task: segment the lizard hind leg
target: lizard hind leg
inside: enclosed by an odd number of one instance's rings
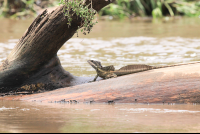
[[[114,78],[118,77],[117,76],[117,75],[113,73],[109,73],[111,74],[106,75],[105,79]]]

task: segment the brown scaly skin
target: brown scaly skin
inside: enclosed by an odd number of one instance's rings
[[[88,60],[87,62],[96,70],[97,74],[93,81],[97,81],[96,80],[98,76],[104,79],[113,78],[117,77],[117,75],[110,71],[114,71],[115,69],[113,65],[105,67],[102,67],[101,62],[92,60]]]
[[[163,66],[158,66],[158,67],[142,64],[138,64],[128,65],[123,67],[118,70],[115,70],[114,66],[112,65],[104,67],[101,64],[101,62],[93,60],[88,60],[87,62],[96,70],[97,74],[93,81],[97,81],[96,80],[98,76],[104,79],[115,78],[119,76],[135,73],[149,70],[162,68],[178,66],[191,64],[200,63],[200,62],[187,63],[171,65]]]

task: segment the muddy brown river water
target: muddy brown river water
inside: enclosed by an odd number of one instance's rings
[[[177,18],[173,20],[164,19],[160,21],[154,21],[147,19],[128,21],[100,21],[94,27],[91,33],[85,36],[79,33],[79,37],[75,36],[63,45],[63,47],[59,50],[58,55],[64,68],[68,71],[77,76],[94,76],[95,72],[86,61],[90,59],[99,60],[105,65],[114,65],[117,69],[125,65],[136,63],[154,65],[165,65],[191,62],[200,60],[200,18]],[[73,104],[28,102],[14,101],[4,101],[0,100],[0,132],[200,132],[200,125],[199,121],[200,115],[200,105],[196,104],[191,105],[181,104],[111,104],[93,104],[83,103]],[[4,60],[32,22],[32,20],[18,20],[0,19],[0,61]]]
[[[0,132],[67,132],[128,132],[132,133],[145,132],[200,132],[200,125],[199,121],[200,117],[200,105],[181,105],[171,104],[167,105],[157,104],[153,104],[149,105],[145,104],[116,104],[112,105],[106,104],[89,104],[85,103],[77,104],[71,104],[53,103],[45,104],[36,102],[1,101],[0,102],[1,106],[0,107]]]

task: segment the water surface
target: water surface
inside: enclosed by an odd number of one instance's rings
[[[200,132],[200,125],[199,121],[200,117],[200,105],[184,105],[168,104],[164,105],[160,104],[111,104],[113,105],[105,104],[86,104],[88,103],[68,104],[52,103],[46,104],[35,102],[2,101],[0,103],[0,132],[43,132],[55,132],[53,133],[62,132],[127,132],[131,133],[146,132]]]
[[[170,64],[185,63],[193,61],[198,61],[200,58],[199,51],[200,53],[200,29],[200,18],[180,18],[165,22],[161,21],[144,20],[124,21],[100,21],[95,25],[90,34],[85,36],[79,31],[79,37],[75,34],[70,40],[65,43],[58,53],[62,66],[68,71],[77,76],[91,76],[95,74],[95,72],[86,61],[92,59],[101,61],[103,65],[114,65],[116,69],[129,64],[134,64],[165,65]],[[6,58],[7,56],[23,34],[32,21],[33,20],[12,20],[2,19],[0,22],[0,61]]]

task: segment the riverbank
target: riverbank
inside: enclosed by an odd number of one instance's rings
[[[151,0],[142,0],[138,1],[134,0],[117,0],[115,1],[104,8],[99,12],[99,16],[109,16],[109,18],[115,19],[119,20],[128,18],[130,19],[136,17],[151,17],[155,18],[170,17],[179,16],[198,17],[200,14],[200,8],[199,10],[200,2],[197,0],[185,0],[181,1],[177,0],[168,1],[158,0],[157,1]],[[41,0],[25,1],[16,0],[15,3],[10,2],[6,2],[6,0],[0,0],[0,16],[15,18],[25,18],[34,17],[39,14],[45,9],[49,9],[49,11],[51,11],[60,4],[64,4],[60,1],[54,0]]]

